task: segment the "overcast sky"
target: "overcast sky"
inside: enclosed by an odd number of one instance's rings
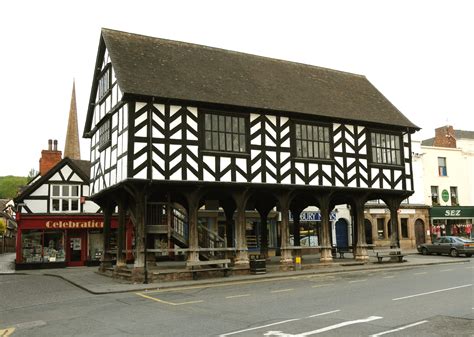
[[[26,176],[31,168],[38,170],[41,151],[47,148],[48,139],[57,139],[62,152],[64,147],[73,80],[75,78],[79,126],[79,132],[82,136],[101,27],[157,37],[183,41],[298,62],[365,75],[401,112],[422,129],[414,138],[424,139],[434,136],[434,128],[449,124],[456,129],[474,130],[473,116],[474,108],[474,3],[470,1],[415,1],[354,1],[242,1],[147,1],[143,0],[83,1],[16,0],[12,1],[0,1],[0,99],[2,154],[0,162],[0,176],[9,175]],[[89,140],[81,139],[81,159],[89,159]]]

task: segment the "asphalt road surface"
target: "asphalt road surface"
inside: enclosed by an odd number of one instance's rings
[[[427,266],[408,269],[386,270],[312,275],[206,286],[122,294],[92,295],[60,279],[44,276],[18,275],[0,275],[0,336],[243,336],[464,336],[474,336],[474,263],[470,259],[460,258],[459,263]]]

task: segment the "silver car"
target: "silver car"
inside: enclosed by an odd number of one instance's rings
[[[448,254],[453,257],[456,257],[460,255],[465,255],[470,258],[474,252],[474,241],[465,238],[453,236],[441,236],[433,241],[431,244],[425,243],[417,246],[417,250],[424,255],[428,255],[434,253],[439,255],[444,254]]]

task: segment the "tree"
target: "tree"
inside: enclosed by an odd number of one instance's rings
[[[0,199],[11,199],[17,196],[19,189],[27,184],[27,179],[26,177],[4,176],[5,177],[0,177]]]
[[[27,178],[28,182],[29,182],[38,175],[39,171],[38,171],[33,168],[31,168],[28,174]]]
[[[0,218],[0,236],[3,236],[6,231],[6,223],[4,218]]]

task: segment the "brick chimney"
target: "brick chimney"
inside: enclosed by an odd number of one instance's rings
[[[52,141],[54,140],[48,139],[48,150],[42,150],[41,157],[39,161],[40,170],[40,175],[43,176],[54,166],[61,161],[62,157],[62,152],[57,150],[57,140]]]
[[[453,127],[449,125],[438,128],[436,129],[435,130],[435,139],[433,144],[436,148],[437,147],[456,148],[456,142],[455,133]]]

